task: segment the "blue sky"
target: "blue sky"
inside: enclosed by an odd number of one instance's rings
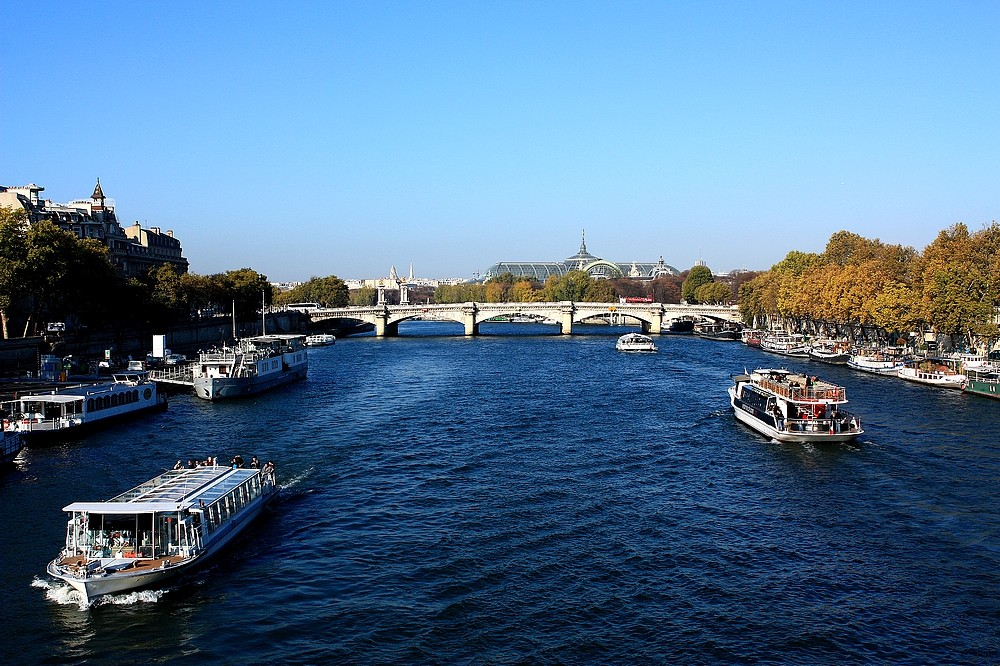
[[[55,202],[89,196],[97,177],[126,225],[134,221],[175,231],[196,274],[251,266],[276,281],[332,275],[349,278],[387,276],[390,264],[423,277],[471,276],[497,261],[557,261],[576,252],[584,228],[591,253],[615,261],[664,261],[684,270],[701,258],[715,271],[768,268],[792,250],[821,252],[831,234],[841,229],[922,250],[942,230],[960,220],[976,231],[1000,213],[1000,2],[345,2],[83,3],[6,1],[0,53],[0,185],[40,184]]]

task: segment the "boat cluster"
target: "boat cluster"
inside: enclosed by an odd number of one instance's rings
[[[799,333],[769,332],[747,329],[742,332],[741,340],[748,345],[778,355],[808,359],[825,363],[845,365],[858,371],[898,377],[905,380],[934,387],[956,389],[1000,399],[1000,358],[994,358],[997,354],[956,353],[935,355],[920,355],[908,346],[860,346],[846,340],[826,339],[809,339]]]

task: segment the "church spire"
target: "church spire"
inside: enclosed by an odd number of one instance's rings
[[[581,246],[579,253],[581,255],[586,255],[588,254],[585,242],[585,228],[582,232]]]

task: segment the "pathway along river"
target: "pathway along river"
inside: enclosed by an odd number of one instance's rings
[[[1000,403],[766,354],[738,344],[662,335],[656,355],[627,355],[613,349],[618,328],[565,337],[531,324],[483,325],[484,336],[465,339],[452,324],[415,322],[401,326],[401,339],[350,338],[312,352],[309,380],[251,400],[212,404],[178,394],[166,412],[57,447],[28,450],[19,465],[0,474],[4,510],[0,532],[0,598],[4,611],[3,663],[197,664],[444,663],[1000,663]],[[202,575],[174,589],[114,597],[83,611],[43,571],[64,538],[64,504],[108,497],[184,459],[238,454],[276,460],[283,489],[280,502]],[[726,401],[731,372],[782,364],[843,383],[868,432],[850,446],[808,447],[770,443],[734,420]]]

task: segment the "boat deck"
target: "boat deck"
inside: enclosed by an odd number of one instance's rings
[[[794,374],[783,374],[776,376],[779,378],[770,378],[765,374],[761,374],[758,385],[776,394],[795,401],[821,401],[826,400],[845,401],[845,389],[825,381],[817,379],[808,381],[806,376]]]
[[[105,570],[124,571],[132,571],[153,570],[176,565],[184,561],[186,557],[179,555],[151,558],[146,558],[126,556],[114,559],[112,564],[105,566]],[[96,560],[87,560],[79,555],[62,557],[57,563],[63,567],[77,568],[82,575],[84,566]]]

